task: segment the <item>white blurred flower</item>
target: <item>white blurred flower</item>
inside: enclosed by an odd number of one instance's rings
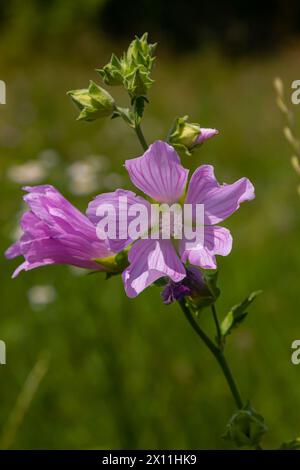
[[[91,193],[97,190],[98,186],[98,178],[97,174],[93,168],[90,164],[84,161],[78,161],[69,166],[67,170],[68,176],[70,180],[69,184],[69,188],[72,193],[78,195],[86,195]]]
[[[27,293],[29,301],[32,307],[36,309],[42,308],[49,304],[50,303],[54,302],[57,296],[56,291],[54,287],[50,285],[36,285],[29,289],[28,293]]]
[[[107,169],[109,165],[109,161],[107,157],[103,156],[91,155],[85,159],[77,161],[73,163],[67,168],[67,172],[69,180],[69,188],[72,193],[78,195],[87,195],[102,189],[100,182],[100,174]]]
[[[56,150],[52,149],[44,149],[39,153],[37,157],[43,164],[45,166],[48,168],[52,168],[56,166],[59,163],[60,157],[59,153]]]
[[[48,172],[43,163],[39,161],[35,160],[30,160],[25,163],[18,165],[14,165],[9,168],[7,172],[7,177],[12,181],[19,184],[34,184],[42,182],[46,177]]]

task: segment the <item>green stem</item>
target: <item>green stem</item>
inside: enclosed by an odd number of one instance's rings
[[[215,306],[215,304],[213,304],[212,303],[211,308],[213,315],[214,321],[216,326],[217,334],[217,341],[220,348],[221,350],[222,348],[222,336],[221,332],[220,325],[217,313]]]
[[[187,306],[184,299],[178,302],[179,303],[184,314],[190,324],[194,330],[201,339],[206,345],[212,353],[216,359],[220,366],[222,370],[231,392],[237,406],[240,410],[243,406],[243,402],[242,400],[236,384],[234,380],[231,372],[224,355],[220,348],[216,346],[201,328],[195,319],[190,310]]]
[[[144,150],[146,151],[148,149],[148,145],[145,138],[141,128],[140,124],[136,124],[134,128],[138,138],[140,142],[143,149]]]

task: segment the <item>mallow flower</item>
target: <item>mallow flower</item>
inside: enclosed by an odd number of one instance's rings
[[[101,240],[97,237],[96,228],[89,219],[62,196],[53,186],[46,185],[31,187],[25,187],[26,194],[23,199],[29,207],[29,211],[25,212],[22,217],[20,223],[23,233],[20,239],[5,252],[7,258],[14,258],[18,256],[23,256],[25,260],[16,270],[13,275],[14,278],[23,270],[27,271],[37,267],[53,264],[67,264],[94,270],[107,270],[95,260],[108,257],[112,254],[105,240]]]
[[[254,187],[247,178],[242,178],[232,184],[219,184],[214,175],[214,168],[210,165],[203,165],[196,169],[189,181],[189,185],[185,193],[189,171],[182,166],[178,154],[172,146],[162,141],[155,141],[142,156],[125,161],[125,165],[132,183],[152,201],[169,204],[182,203],[191,204],[194,210],[197,204],[204,204],[204,241],[193,247],[184,236],[181,240],[165,239],[140,238],[136,240],[124,235],[123,225],[131,222],[130,207],[134,204],[144,205],[149,211],[150,201],[130,191],[119,190],[97,196],[88,206],[87,215],[93,223],[97,224],[101,220],[98,209],[102,204],[108,204],[115,206],[118,222],[121,218],[120,229],[123,233],[121,238],[119,232],[113,237],[109,237],[110,248],[114,251],[120,251],[130,248],[128,255],[129,266],[124,270],[122,276],[126,292],[129,297],[135,297],[147,287],[162,277],[167,277],[175,283],[181,282],[186,276],[186,265],[191,265],[206,269],[216,269],[216,255],[226,256],[230,253],[232,246],[232,237],[228,229],[218,225],[238,209],[241,203],[254,198]],[[127,196],[126,218],[119,205],[120,196]]]

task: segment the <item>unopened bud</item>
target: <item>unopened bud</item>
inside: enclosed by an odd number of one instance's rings
[[[98,118],[103,117],[111,116],[115,108],[115,104],[114,100],[108,92],[99,86],[95,83],[91,81],[88,89],[82,89],[70,91],[68,93],[75,104],[81,112],[78,118],[80,120],[92,121]]]
[[[263,435],[267,432],[267,428],[264,422],[264,418],[253,410],[249,403],[243,408],[237,411],[232,417],[227,425],[225,434],[223,437],[224,439],[232,441],[237,447],[254,447],[258,446],[260,442]]]
[[[206,140],[213,137],[219,133],[216,129],[202,128],[198,123],[192,123],[188,121],[188,116],[183,116],[175,120],[174,124],[169,133],[168,142],[180,151],[181,150],[188,155],[190,155],[191,151],[196,147],[202,144]]]

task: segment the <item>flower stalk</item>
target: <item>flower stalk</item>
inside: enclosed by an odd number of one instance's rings
[[[148,149],[148,145],[145,138],[140,124],[136,123],[134,128],[139,141],[144,151],[146,151]]]
[[[216,359],[219,364],[221,368],[228,385],[231,392],[236,405],[238,409],[243,409],[243,402],[239,391],[228,364],[222,350],[220,346],[216,346],[210,338],[206,334],[199,325],[195,319],[193,314],[184,299],[178,302],[186,318],[193,329],[196,333],[201,339],[211,352]]]

